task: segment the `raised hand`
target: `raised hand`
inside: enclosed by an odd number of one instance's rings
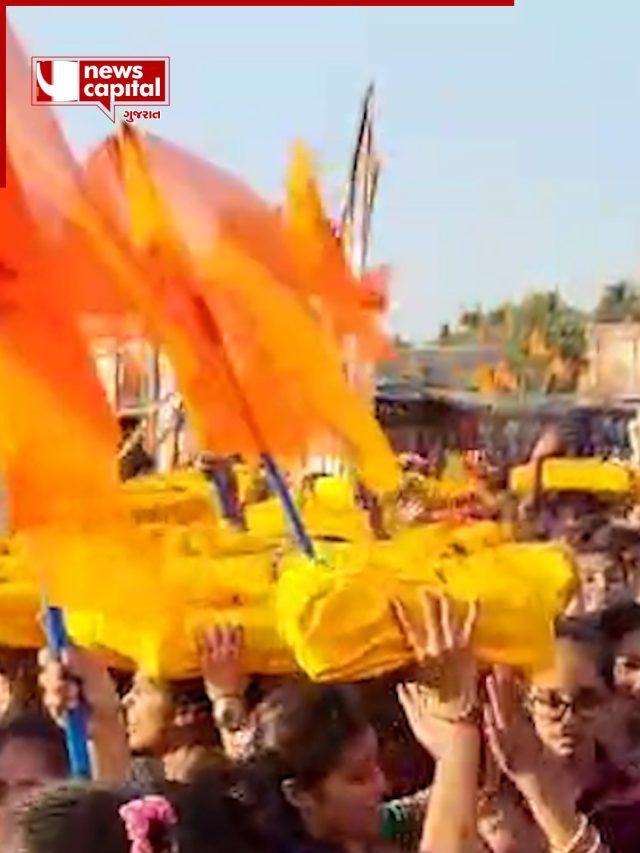
[[[456,608],[445,596],[426,591],[421,594],[421,618],[417,623],[400,602],[393,602],[394,612],[408,644],[414,653],[421,670],[418,682],[402,684],[398,689],[398,697],[417,740],[436,758],[441,757],[456,726],[472,721],[477,705],[477,669],[470,645],[478,609],[476,604]]]
[[[486,679],[486,689],[487,701],[483,709],[483,715],[485,736],[494,759],[504,774],[516,782],[520,778],[538,771],[543,757],[542,745],[531,722],[525,712],[522,693],[516,680],[510,670],[496,667]]]
[[[210,700],[215,701],[222,697],[241,697],[244,693],[248,680],[242,668],[242,657],[244,649],[244,636],[242,627],[231,625],[220,625],[204,630],[198,638],[202,673]]]
[[[39,683],[45,708],[53,719],[60,723],[68,711],[76,708],[81,700],[85,703],[89,714],[89,724],[90,730],[99,725],[119,724],[120,720],[120,703],[115,684],[99,657],[84,649],[71,647],[63,651],[61,661],[54,660],[46,648],[39,653]]]

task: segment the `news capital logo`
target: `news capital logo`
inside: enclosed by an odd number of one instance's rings
[[[170,105],[170,57],[98,57],[32,56],[31,61],[31,103],[35,106],[45,105],[66,106],[96,106],[114,123],[116,106],[141,106],[146,108]]]

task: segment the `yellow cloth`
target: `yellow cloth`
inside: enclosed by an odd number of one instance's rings
[[[367,514],[358,507],[356,503],[352,484],[343,478],[328,476],[319,478],[315,484],[313,493],[302,502],[301,514],[306,530],[313,537],[323,538],[328,537],[353,541],[371,538],[371,531]],[[279,499],[272,498],[266,501],[246,507],[246,519],[249,530],[255,536],[274,539],[288,535],[288,526]]]
[[[44,635],[39,617],[42,609],[41,604],[41,598],[35,585],[22,581],[4,581],[0,586],[0,646],[13,648],[34,649],[42,648],[44,641]]]
[[[553,647],[553,623],[574,591],[575,573],[565,551],[550,545],[527,545],[507,544],[462,556],[454,555],[408,564],[400,559],[393,574],[388,563],[394,545],[376,544],[369,546],[323,548],[327,561],[326,566],[297,555],[286,560],[278,586],[277,608],[280,630],[292,649],[300,667],[314,679],[326,681],[371,678],[409,663],[412,658],[390,609],[389,600],[394,596],[404,601],[411,610],[418,611],[418,591],[426,585],[446,591],[456,601],[479,601],[480,614],[474,641],[477,654],[482,660],[535,669],[549,663]]]
[[[273,552],[269,551],[258,553],[239,554],[209,558],[195,557],[173,558],[166,563],[164,571],[165,582],[183,599],[187,601],[190,608],[211,607],[227,608],[247,606],[265,600],[271,592],[275,581],[275,568]]]
[[[213,524],[217,520],[216,508],[211,486],[199,471],[180,471],[165,475],[157,475],[135,478],[126,482],[123,486],[127,507],[138,523],[170,522],[176,524],[184,524],[203,521]]]
[[[173,613],[153,630],[140,630],[130,623],[109,620],[98,614],[71,612],[67,614],[68,629],[76,642],[89,648],[114,652],[132,661],[132,665],[149,676],[167,679],[184,679],[201,675],[197,644],[198,632],[216,624],[239,624],[244,628],[245,652],[242,663],[246,673],[277,675],[295,672],[297,667],[291,652],[279,635],[275,625],[273,601],[268,599],[250,606],[225,608],[191,606],[188,611]]]
[[[388,606],[392,596],[404,600],[410,609],[418,609],[418,591],[426,585],[446,590],[455,601],[479,600],[481,609],[475,640],[477,653],[483,660],[535,668],[546,663],[552,647],[554,617],[561,612],[574,589],[574,568],[563,550],[553,545],[522,545],[509,542],[511,528],[488,521],[461,525],[443,522],[403,531],[387,542],[361,537],[350,543],[316,543],[321,560],[315,564],[296,554],[285,554],[277,578],[275,551],[267,539],[231,531],[204,523],[187,526],[161,524],[140,526],[141,537],[163,557],[158,563],[156,588],[146,591],[156,604],[146,622],[126,618],[132,603],[120,619],[112,608],[101,613],[67,607],[67,618],[71,636],[80,644],[105,651],[122,667],[125,660],[150,674],[175,679],[198,674],[197,630],[218,623],[238,623],[244,627],[247,647],[243,664],[247,672],[282,675],[302,669],[319,681],[370,678],[409,662],[411,657]],[[35,648],[41,644],[39,582],[12,541],[2,543],[0,562],[0,645]],[[95,574],[84,571],[82,577],[100,583]],[[147,597],[138,599],[137,606],[144,610]]]
[[[509,541],[514,537],[511,525],[489,521],[485,521],[462,524],[452,521],[443,521],[435,523],[413,527],[400,531],[394,536],[390,550],[396,566],[400,557],[404,565],[412,565],[434,557],[462,551],[466,553],[492,547]]]
[[[245,507],[245,519],[249,532],[255,536],[275,539],[284,537],[287,533],[286,522],[280,501],[276,498],[271,498]]]
[[[593,458],[551,458],[544,461],[542,471],[542,488],[546,491],[579,491],[617,495],[628,495],[632,490],[632,477],[628,468],[618,463],[608,462]],[[535,482],[535,465],[526,465],[513,468],[510,473],[510,490],[519,494],[532,493]]]

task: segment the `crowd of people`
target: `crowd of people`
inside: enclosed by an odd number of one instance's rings
[[[172,683],[110,670],[97,652],[74,647],[56,661],[46,652],[4,651],[0,658],[0,849],[5,853],[380,853],[387,851],[431,853],[560,851],[564,853],[625,853],[640,850],[640,602],[640,529],[632,516],[592,495],[539,496],[510,509],[523,537],[563,539],[573,550],[581,584],[577,596],[556,626],[555,656],[546,669],[531,674],[488,666],[474,657],[473,641],[478,605],[463,606],[425,588],[419,617],[394,600],[388,603],[416,662],[407,670],[356,684],[317,684],[301,675],[282,679],[246,676],[243,665],[244,635],[238,625],[217,625],[199,636],[201,678]],[[80,705],[87,714],[93,779],[71,780],[62,724],[68,711]],[[534,463],[557,451],[558,436],[545,436],[532,456]]]

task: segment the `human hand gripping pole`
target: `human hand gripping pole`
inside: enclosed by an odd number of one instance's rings
[[[91,779],[91,765],[88,742],[87,712],[84,706],[80,703],[78,706],[68,709],[65,715],[64,728],[67,749],[69,757],[71,772],[75,778],[86,779]],[[44,605],[44,623],[48,646],[52,657],[59,662],[63,652],[69,645],[69,639],[66,628],[63,612],[61,608],[49,606],[45,598]]]

